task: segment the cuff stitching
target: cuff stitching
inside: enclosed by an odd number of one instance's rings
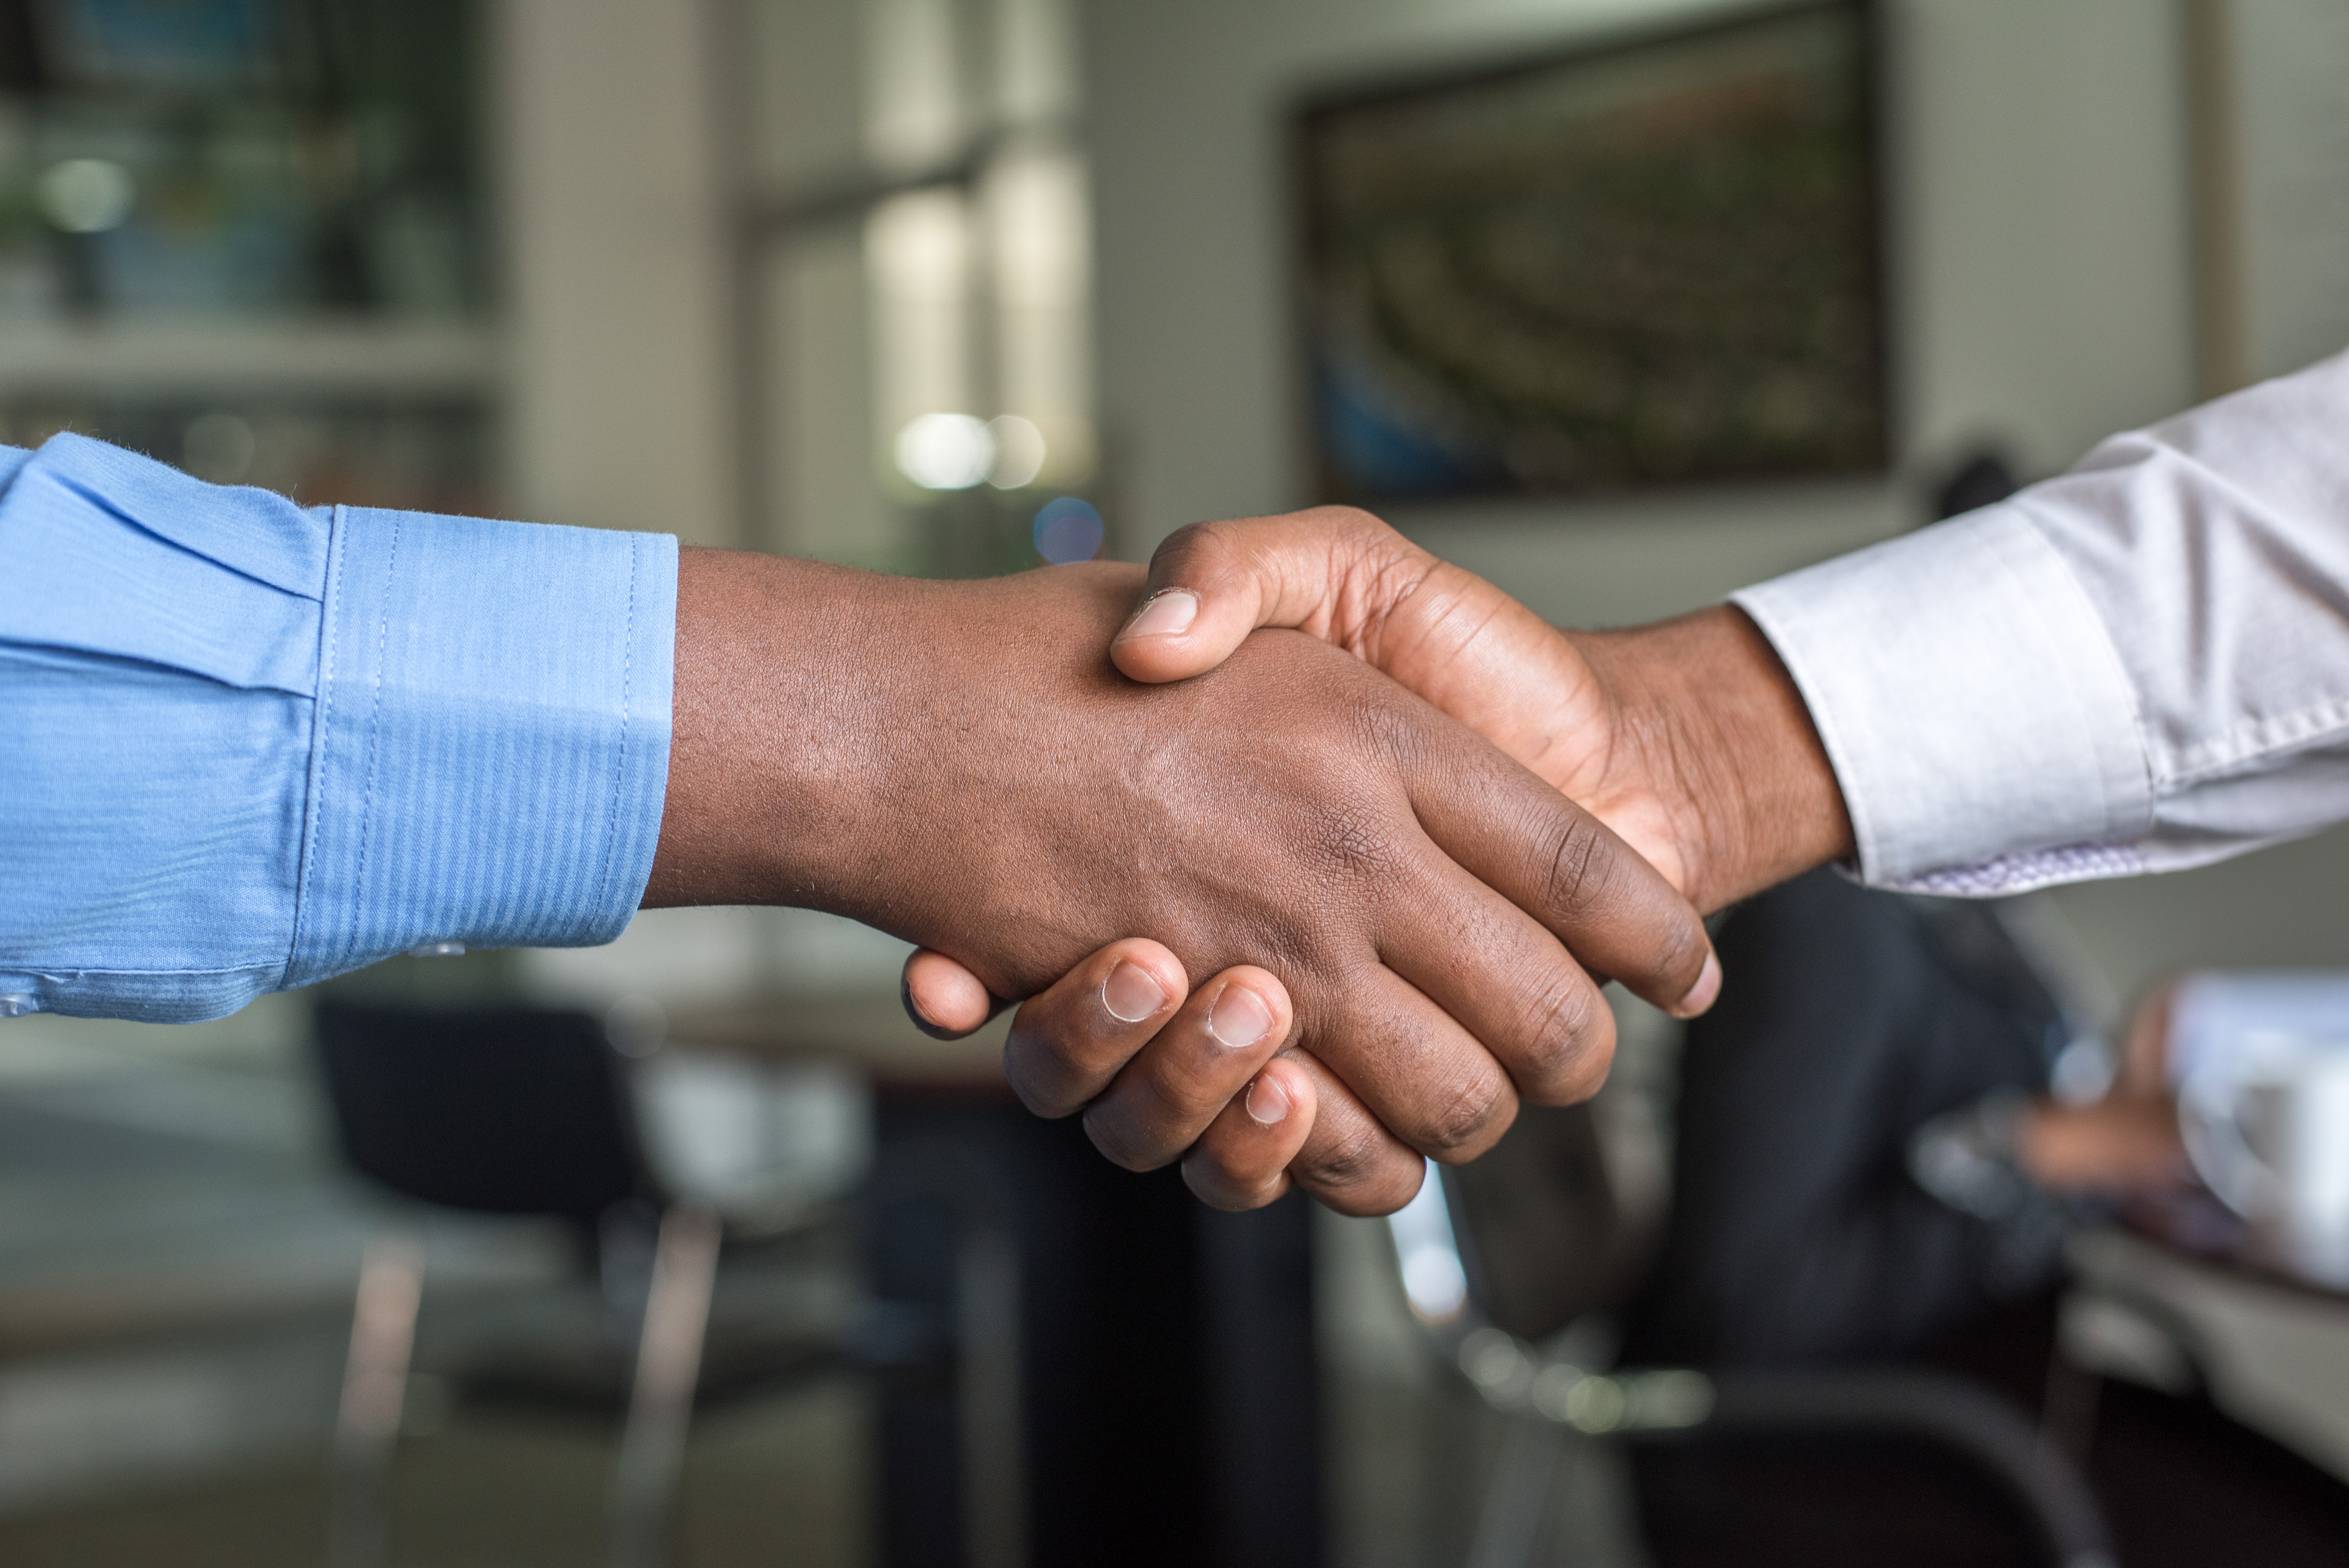
[[[378,613],[378,641],[372,677],[372,699],[366,726],[367,769],[362,792],[358,843],[351,892],[355,910],[364,904],[367,885],[365,878],[373,823],[373,790],[381,750],[378,734],[381,708],[390,615],[388,607],[396,574],[401,525],[399,513],[394,513],[390,540],[386,552],[384,608]],[[347,959],[358,949],[360,933],[357,920],[353,920],[340,957]]]
[[[606,848],[598,884],[596,914],[602,914],[610,894],[610,879],[616,851],[620,809],[626,783],[631,711],[635,620],[644,545],[639,540],[630,551],[629,585],[623,638],[624,661],[621,688],[617,754],[610,788],[611,809],[607,823]]]
[[[279,989],[294,983],[295,967],[304,948],[309,922],[329,742],[339,634],[340,582],[343,569],[347,508],[339,503],[332,509],[326,574],[319,601],[322,645],[314,694],[312,754],[305,785],[304,844],[296,881],[295,919],[285,966],[276,984]]]

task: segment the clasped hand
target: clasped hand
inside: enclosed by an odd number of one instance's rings
[[[1120,1165],[1147,1170],[1179,1159],[1194,1191],[1220,1208],[1257,1207],[1299,1183],[1345,1212],[1383,1212],[1415,1192],[1427,1157],[1473,1158],[1505,1131],[1518,1098],[1560,1104],[1595,1090],[1612,1055],[1612,1019],[1574,958],[1683,1017],[1709,1006],[1721,978],[1693,920],[1819,851],[1753,832],[1751,781],[1717,777],[1739,757],[1735,729],[1784,728],[1800,706],[1757,633],[1733,611],[1713,611],[1631,641],[1561,634],[1489,583],[1435,559],[1363,512],[1332,509],[1185,529],[1157,552],[1136,609],[1109,647],[1118,671],[1143,684],[1204,684],[1294,629],[1386,676],[1389,683],[1342,682],[1328,659],[1308,662],[1323,696],[1373,704],[1392,740],[1430,725],[1457,761],[1412,770],[1409,802],[1442,849],[1540,922],[1557,940],[1547,944],[1446,875],[1435,880],[1473,920],[1424,904],[1403,886],[1381,905],[1406,943],[1381,946],[1380,973],[1343,976],[1300,1014],[1284,980],[1300,978],[1296,954],[1261,954],[1193,987],[1180,944],[1132,936],[1096,951],[1020,1006],[1007,1047],[1006,1073],[1029,1109],[1049,1117],[1081,1112],[1093,1142]],[[1004,995],[942,951],[923,950],[906,965],[905,1001],[918,1021],[944,1035],[977,1028]],[[1709,662],[1762,677],[1715,685],[1719,746],[1691,735],[1689,705],[1657,699],[1658,674]],[[1472,729],[1553,792],[1537,810],[1521,775],[1468,749],[1403,691]],[[1354,878],[1322,868],[1275,891],[1302,910],[1344,895]],[[1284,727],[1278,736],[1299,755],[1320,742]]]

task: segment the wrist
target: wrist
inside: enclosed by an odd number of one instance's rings
[[[1810,868],[1853,853],[1852,829],[1836,777],[1799,691],[1765,637],[1744,613],[1725,604],[1627,632],[1570,634],[1609,701],[1625,764],[1652,795],[1683,866],[1686,892],[1701,910],[1713,911]]]
[[[869,654],[879,640],[895,580],[807,562],[739,552],[693,549],[680,552],[670,766],[660,836],[644,905],[787,903],[827,910],[840,905],[843,872],[871,858],[874,738],[890,728],[874,709],[885,706],[888,683],[874,680]]]
[[[1073,746],[1088,712],[1097,724],[1102,687],[1125,688],[1100,654],[1139,586],[1140,569],[1109,562],[978,582],[920,581],[749,552],[691,549],[680,554],[671,761],[660,837],[643,904],[786,904],[839,913],[915,941],[932,941],[967,918],[966,895],[975,880],[999,910],[1015,907],[1019,890],[1033,892],[1040,922],[1050,905],[1034,874],[1035,841],[1022,836],[1049,769],[1034,753],[1048,737]],[[1069,820],[1110,810],[1065,789]],[[968,873],[963,881],[940,874],[945,861]]]

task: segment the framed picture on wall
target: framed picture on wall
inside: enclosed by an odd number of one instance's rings
[[[1720,480],[1864,474],[1885,467],[1889,438],[1875,117],[1875,26],[1867,0],[1834,0],[1459,73],[1315,96],[1293,122],[1301,253],[1301,317],[1311,461],[1323,499],[1364,502],[1494,494],[1560,494]]]

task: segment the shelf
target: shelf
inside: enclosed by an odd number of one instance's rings
[[[291,393],[399,397],[488,396],[496,390],[502,360],[496,334],[478,326],[320,322],[295,324],[249,322],[185,324],[156,322],[78,325],[0,325],[0,397],[34,395],[149,398],[177,397],[220,398]]]

